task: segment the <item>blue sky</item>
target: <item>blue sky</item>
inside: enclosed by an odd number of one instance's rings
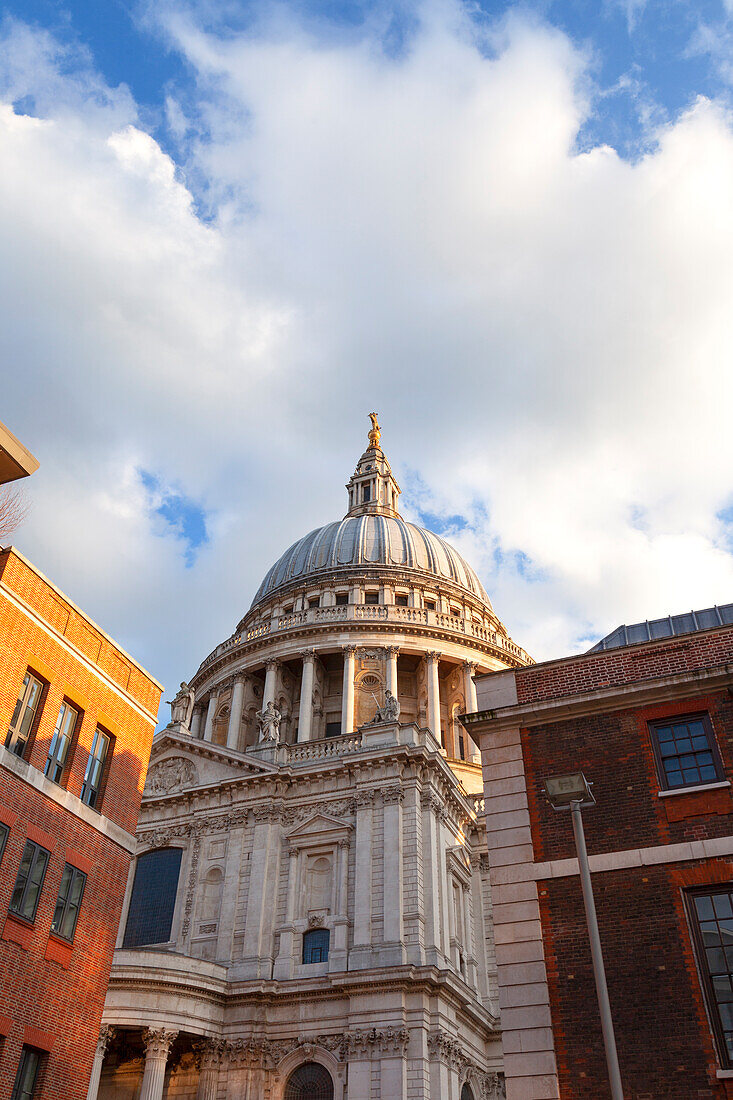
[[[22,550],[168,685],[181,681],[234,627],[273,560],[302,533],[344,514],[346,482],[365,444],[369,409],[380,412],[384,446],[403,490],[403,514],[447,536],[472,562],[513,637],[539,658],[581,649],[617,625],[733,599],[733,439],[730,432],[733,271],[733,5],[730,0],[470,4],[455,0],[411,0],[405,3],[251,4],[206,0],[9,1],[0,28],[0,357],[14,366],[5,386],[2,418],[42,461],[27,490],[32,509],[17,541]]]
[[[577,138],[581,148],[607,142],[626,156],[635,157],[648,145],[650,124],[670,119],[691,105],[698,96],[728,97],[729,80],[726,37],[730,35],[731,7],[723,0],[564,0],[540,0],[533,3],[479,3],[470,5],[476,22],[491,25],[508,14],[520,13],[555,26],[588,54],[594,109]],[[88,50],[94,65],[111,87],[127,84],[150,129],[164,144],[171,139],[165,123],[165,101],[170,92],[189,97],[194,74],[146,4],[128,0],[73,0],[11,0],[2,7],[6,14],[52,32],[60,41]],[[413,4],[338,3],[334,2],[270,5],[290,12],[314,34],[350,34],[357,37],[378,18],[382,40],[390,49],[407,48],[414,28]],[[200,25],[223,35],[256,33],[266,4],[231,1],[179,7],[198,10]]]

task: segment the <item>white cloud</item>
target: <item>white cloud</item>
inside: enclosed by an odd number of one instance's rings
[[[105,90],[88,66],[65,76],[51,42],[23,29],[26,58],[0,86],[30,96],[37,76],[41,118],[0,114],[0,253],[14,260],[0,268],[0,351],[9,370],[4,417],[43,462],[29,487],[36,506],[18,544],[170,684],[182,678],[235,625],[269,563],[300,533],[343,513],[345,481],[363,445],[369,408],[382,413],[385,446],[399,476],[419,469],[434,512],[466,515],[471,525],[454,539],[478,565],[497,609],[518,641],[542,657],[560,653],[622,622],[732,598],[733,563],[717,513],[730,501],[733,446],[729,429],[733,213],[733,132],[722,105],[703,100],[656,135],[654,150],[632,166],[606,146],[579,155],[573,143],[592,106],[584,56],[555,30],[517,19],[480,29],[455,2],[422,4],[420,29],[406,50],[389,54],[374,31],[324,38],[282,16],[247,35],[218,37],[172,8],[163,16],[167,34],[197,72],[197,87],[167,103],[171,129],[191,143],[178,166],[143,129],[127,93]],[[132,471],[142,466],[208,508],[210,541],[187,570],[175,532],[162,532]],[[213,215],[203,222],[185,181],[195,180]]]

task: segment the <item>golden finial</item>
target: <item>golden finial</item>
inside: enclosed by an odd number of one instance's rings
[[[380,444],[381,432],[379,426],[376,412],[370,412],[369,416],[372,424],[372,428],[369,432],[368,437],[370,447],[378,448]]]

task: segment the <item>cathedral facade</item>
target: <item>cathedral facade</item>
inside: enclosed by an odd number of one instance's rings
[[[270,569],[234,634],[215,649],[176,697],[171,725],[155,739],[89,1100],[401,1100],[495,1100],[504,1095],[496,965],[480,757],[458,716],[476,710],[474,674],[528,664],[527,654],[508,637],[474,571],[443,539],[400,518],[399,489],[380,444],[375,417],[368,444],[348,485],[348,514],[298,540]]]

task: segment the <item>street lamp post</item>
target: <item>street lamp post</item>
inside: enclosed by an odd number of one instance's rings
[[[593,967],[612,1100],[624,1100],[614,1031],[589,866],[581,810],[596,804],[588,782],[583,772],[545,779],[545,792],[554,810],[570,810],[577,853]]]

